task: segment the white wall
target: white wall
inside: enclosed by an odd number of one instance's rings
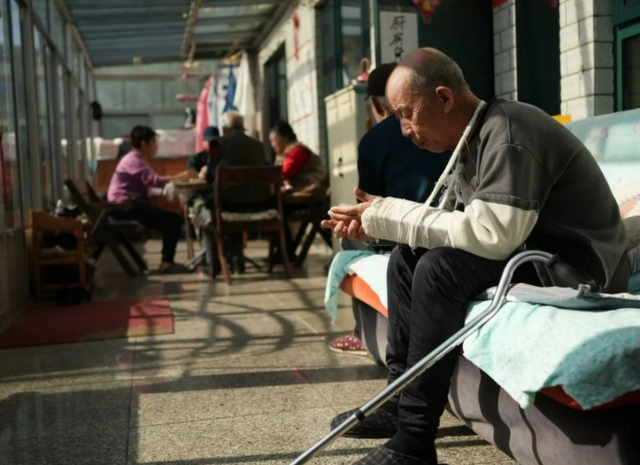
[[[562,113],[571,115],[573,120],[614,112],[614,38],[611,11],[611,0],[560,0],[560,28]]]
[[[310,7],[302,6],[297,2],[296,9],[299,20],[299,27],[297,33],[298,57],[295,53],[295,33],[293,21],[293,8],[285,14],[273,32],[259,48],[258,59],[260,76],[259,87],[264,92],[264,65],[284,42],[285,50],[288,87],[288,119],[297,134],[299,140],[317,153],[320,153],[321,145],[320,124],[324,103],[318,98],[321,94],[319,75],[321,71],[321,43],[316,33],[316,10]],[[263,95],[259,95],[258,100],[260,108],[258,117],[260,121],[265,112]]]
[[[495,93],[497,97],[513,100],[517,100],[517,59],[516,36],[516,15],[515,4],[516,0],[509,0],[509,1],[493,10],[494,50],[494,63]]]

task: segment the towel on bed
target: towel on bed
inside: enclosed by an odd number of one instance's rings
[[[463,343],[464,356],[487,374],[507,392],[524,408],[533,404],[537,392],[548,387],[559,386],[583,408],[588,409],[607,403],[626,393],[640,388],[640,297],[629,294],[606,295],[565,288],[541,288],[517,284],[509,292],[508,299],[496,316]],[[489,301],[471,303],[467,321],[475,317],[488,307]],[[493,293],[491,289],[485,297],[490,298]]]
[[[365,257],[370,257],[374,255],[373,252],[357,250],[340,251],[333,259],[328,273],[327,283],[325,291],[325,300],[324,298],[325,307],[331,316],[332,324],[336,321],[338,309],[338,293],[340,284],[347,274],[354,274],[350,270],[350,266]],[[383,271],[386,277],[386,265]]]
[[[463,343],[464,357],[490,376],[524,408],[533,404],[536,393],[545,388],[559,386],[586,410],[609,402],[628,392],[640,389],[640,297],[629,294],[610,295],[591,293],[584,288],[577,290],[565,288],[542,288],[518,284],[510,289],[506,302],[496,316]],[[327,293],[331,287],[336,294],[341,281],[347,273],[354,274],[353,267],[362,271],[354,273],[366,282],[386,306],[386,273],[389,257],[360,256],[355,263],[344,256],[340,261],[341,272],[335,269],[327,284]],[[489,306],[495,288],[489,290],[469,305],[468,322]],[[630,289],[640,280],[640,276],[631,276]]]

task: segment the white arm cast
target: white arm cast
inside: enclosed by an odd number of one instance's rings
[[[505,260],[526,240],[537,221],[537,211],[525,210],[506,205],[486,202],[475,198],[463,213],[458,211],[450,212],[418,203],[394,198],[377,199],[365,212],[362,217],[362,224],[366,235],[380,239],[385,239],[415,247],[432,248],[444,246],[451,246],[490,260]]]

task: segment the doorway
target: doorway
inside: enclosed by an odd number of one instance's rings
[[[265,73],[267,88],[267,95],[266,95],[268,110],[268,116],[267,120],[269,129],[273,127],[280,121],[286,121],[288,117],[288,111],[287,107],[288,103],[288,88],[286,68],[286,62],[285,45],[283,44],[265,64]]]

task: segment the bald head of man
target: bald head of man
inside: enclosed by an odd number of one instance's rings
[[[386,89],[386,97],[391,109],[399,118],[403,134],[421,148],[436,153],[454,149],[461,137],[479,102],[478,98],[471,92],[460,68],[450,57],[433,48],[423,48],[412,52],[400,62],[389,78]]]

